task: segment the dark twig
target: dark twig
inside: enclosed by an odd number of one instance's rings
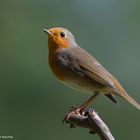
[[[70,115],[67,119],[67,121],[70,125],[70,127],[74,127],[77,126],[89,129],[91,131],[89,132],[93,134],[97,133],[97,134],[101,139],[102,140],[115,140],[106,124],[103,122],[96,112],[92,109],[86,111],[85,110],[84,115],[70,114]]]

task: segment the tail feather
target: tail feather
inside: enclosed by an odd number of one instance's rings
[[[126,92],[117,80],[115,80],[115,83],[114,81],[116,89],[114,90],[116,94],[117,92],[117,95],[121,96],[121,97],[127,101],[139,110],[140,110],[140,104],[135,101],[131,96],[126,93]]]
[[[123,98],[135,107],[139,110],[140,110],[140,104],[139,104],[129,95],[125,92],[126,93],[121,94],[122,99]]]

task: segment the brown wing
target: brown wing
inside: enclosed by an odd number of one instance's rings
[[[133,98],[129,96],[117,80],[102,66],[101,65],[98,61],[87,52],[81,48],[80,47],[76,47],[74,48],[70,48],[66,50],[67,59],[69,59],[68,64],[69,62],[68,66],[69,64],[73,70],[78,73],[82,73],[82,75],[85,75],[91,78],[95,81],[100,84],[106,85],[108,88],[112,90],[112,94],[113,92],[122,97],[138,109],[140,110],[140,106]]]
[[[111,88],[115,88],[114,84],[112,80],[112,76],[110,75],[109,74],[109,73],[104,70],[103,69],[102,67],[94,64],[93,65],[90,69],[90,66],[89,65],[85,66],[87,65],[82,65],[80,64],[79,66],[84,74],[85,75],[91,78],[98,83],[100,83],[107,86]]]
[[[115,90],[114,82],[113,81],[114,77],[106,70],[105,69],[96,59],[83,49],[79,47],[75,47],[77,48],[71,48],[66,52],[68,53],[70,66],[74,67],[74,69],[76,72],[80,72],[84,75],[88,76],[89,77],[98,83],[104,85],[108,86],[108,87],[113,89]]]

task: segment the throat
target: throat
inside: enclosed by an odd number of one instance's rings
[[[57,59],[56,55],[51,55],[49,52],[49,64],[52,71],[55,76],[60,80],[64,80],[64,77],[62,72],[58,66]]]

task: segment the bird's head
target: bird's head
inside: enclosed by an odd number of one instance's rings
[[[43,29],[46,34],[47,32],[48,36],[48,43],[49,51],[55,50],[59,49],[72,47],[76,47],[77,45],[75,41],[74,35],[68,30],[64,28],[60,28],[61,27],[57,28],[53,28],[46,30],[48,29]]]

